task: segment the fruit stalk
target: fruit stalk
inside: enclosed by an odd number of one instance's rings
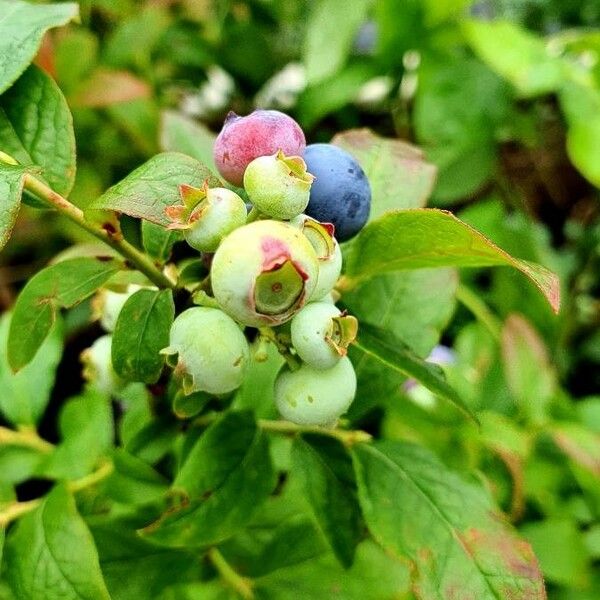
[[[226,560],[219,550],[213,547],[207,553],[208,558],[217,570],[224,581],[245,600],[251,600],[255,597],[251,586],[251,582],[237,573]]]

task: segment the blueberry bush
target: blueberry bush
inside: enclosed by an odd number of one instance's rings
[[[102,0],[52,3],[0,0],[0,481],[0,600],[190,600],[330,598],[370,600],[546,599],[591,600],[600,597],[600,311],[600,210],[600,12],[595,2],[424,0],[157,2]]]

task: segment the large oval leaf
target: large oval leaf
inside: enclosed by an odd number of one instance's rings
[[[160,290],[142,289],[133,294],[126,302],[119,314],[112,339],[112,362],[116,373],[126,380],[154,383],[159,379],[165,360],[160,354],[160,350],[168,346],[170,328],[173,322],[175,309],[171,290]]]
[[[77,258],[54,264],[39,272],[31,278],[18,297],[10,325],[8,341],[8,361],[13,371],[18,371],[33,359],[54,323],[59,309],[72,307],[92,294],[113,275],[123,268],[123,264],[115,259]]]
[[[34,58],[46,30],[65,24],[78,16],[78,6],[74,3],[64,3],[48,5],[32,4],[18,0],[0,0],[0,93],[4,92],[20,75]]]
[[[145,219],[166,227],[170,222],[165,213],[165,207],[182,203],[178,187],[182,184],[199,187],[206,179],[211,186],[221,186],[220,180],[214,176],[208,168],[197,160],[183,154],[172,152],[167,152],[155,156],[132,172],[124,179],[110,188],[101,196],[88,205],[88,209],[106,209],[115,210],[134,217]]]
[[[409,209],[390,212],[370,223],[345,247],[345,276],[341,283],[343,288],[350,288],[360,282],[382,273],[411,269],[448,266],[467,267],[498,266],[511,266],[521,271],[537,286],[547,299],[555,312],[559,310],[560,298],[559,282],[556,275],[542,266],[512,257],[480,233],[447,211],[435,209]]]
[[[414,565],[413,576],[414,591],[419,598],[430,600],[446,600],[450,598],[476,598],[480,600],[496,600],[500,598],[523,598],[542,600],[546,598],[541,572],[530,546],[519,538],[493,505],[486,491],[481,487],[465,481],[450,471],[428,451],[408,443],[385,441],[371,445],[361,444],[352,449],[362,510],[370,530],[378,542],[393,555],[408,557]]]
[[[75,140],[72,117],[64,96],[52,78],[35,66],[31,66],[7,92],[0,97],[0,148],[11,155],[23,165],[34,165],[42,168],[43,177],[56,192],[63,195],[68,195],[74,183],[76,164]]]
[[[9,538],[6,550],[7,576],[16,598],[35,600],[110,600],[101,572],[96,548],[92,537],[85,523],[77,511],[74,499],[65,486],[61,485],[54,488],[37,509],[23,518]]]

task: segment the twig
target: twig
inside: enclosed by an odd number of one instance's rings
[[[134,266],[148,277],[153,283],[162,288],[174,288],[175,284],[159,269],[149,257],[125,240],[120,232],[113,232],[86,220],[83,211],[53,190],[43,182],[28,172],[24,179],[24,188],[42,201],[56,209],[87,232],[99,239],[117,251]],[[0,160],[11,165],[18,165],[17,161],[5,153],[0,151]]]
[[[252,582],[248,579],[241,576],[234,570],[217,548],[212,547],[208,552],[207,556],[217,570],[222,579],[236,592],[245,600],[254,600],[254,595],[252,588]]]

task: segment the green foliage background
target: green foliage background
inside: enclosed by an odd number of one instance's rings
[[[335,436],[271,437],[257,419],[274,419],[270,389],[280,357],[255,366],[223,417],[201,421],[215,407],[196,397],[187,404],[152,385],[132,384],[113,402],[82,384],[78,354],[98,336],[89,298],[66,312],[120,269],[117,259],[99,265],[85,254],[93,239],[58,215],[23,205],[10,242],[0,256],[0,304],[7,312],[27,280],[59,252],[81,243],[64,256],[81,262],[57,263],[47,279],[62,269],[65,283],[43,307],[33,278],[24,295],[30,303],[0,320],[0,524],[16,500],[42,502],[0,534],[0,598],[181,599],[239,597],[223,580],[219,556],[252,583],[257,598],[459,598],[466,580],[475,598],[512,598],[503,585],[519,590],[518,598],[543,598],[527,553],[511,530],[497,525],[502,512],[536,553],[550,599],[595,600],[600,594],[600,9],[596,0],[312,0],[181,0],[177,1],[85,0],[80,5],[81,22],[68,24],[75,12],[69,3],[30,5],[0,0],[0,148],[24,164],[41,166],[48,183],[79,206],[125,210],[120,223],[127,238],[164,263],[176,241],[147,220],[140,226],[127,200],[137,193],[130,178],[102,194],[136,168],[165,173],[155,198],[168,205],[176,178],[198,176],[191,158],[155,154],[179,151],[212,167],[211,143],[228,109],[244,114],[257,106],[283,109],[299,120],[311,142],[332,140],[355,153],[370,176],[376,199],[373,218],[395,208],[414,209],[370,225],[369,233],[347,247],[343,303],[367,325],[384,329],[411,348],[406,354],[368,329],[353,352],[360,388],[345,425],[372,433],[379,441],[347,451]],[[507,267],[456,269],[473,263],[464,248],[478,243],[489,256],[485,265],[516,265],[551,295],[542,275],[525,260],[541,264],[560,275],[562,303],[557,316],[532,282]],[[32,362],[14,376],[4,351],[12,317],[37,324],[10,357],[20,366],[30,360],[32,339],[53,330]],[[424,371],[416,388],[403,383],[440,342],[454,351],[452,363]],[[2,16],[22,9],[22,30],[31,30],[28,42],[5,48]],[[517,259],[506,258],[441,211],[418,216],[423,205],[449,209]],[[432,241],[419,226],[459,248],[452,260],[423,258]],[[23,168],[1,166],[1,193],[10,200],[22,186]],[[52,116],[32,135],[26,115],[38,103]],[[173,308],[164,293],[144,292],[148,303],[161,296],[162,337]],[[38,64],[21,74],[12,67],[16,52]],[[19,206],[4,203],[0,224],[12,223]],[[138,379],[155,385],[160,365],[149,365]],[[86,293],[71,291],[84,278],[90,285]],[[193,255],[176,244],[177,261]],[[392,238],[397,253],[381,251]],[[464,560],[466,547],[478,560]],[[197,498],[182,509],[182,497]],[[479,427],[463,413],[478,415]],[[411,270],[397,270],[404,259]]]

